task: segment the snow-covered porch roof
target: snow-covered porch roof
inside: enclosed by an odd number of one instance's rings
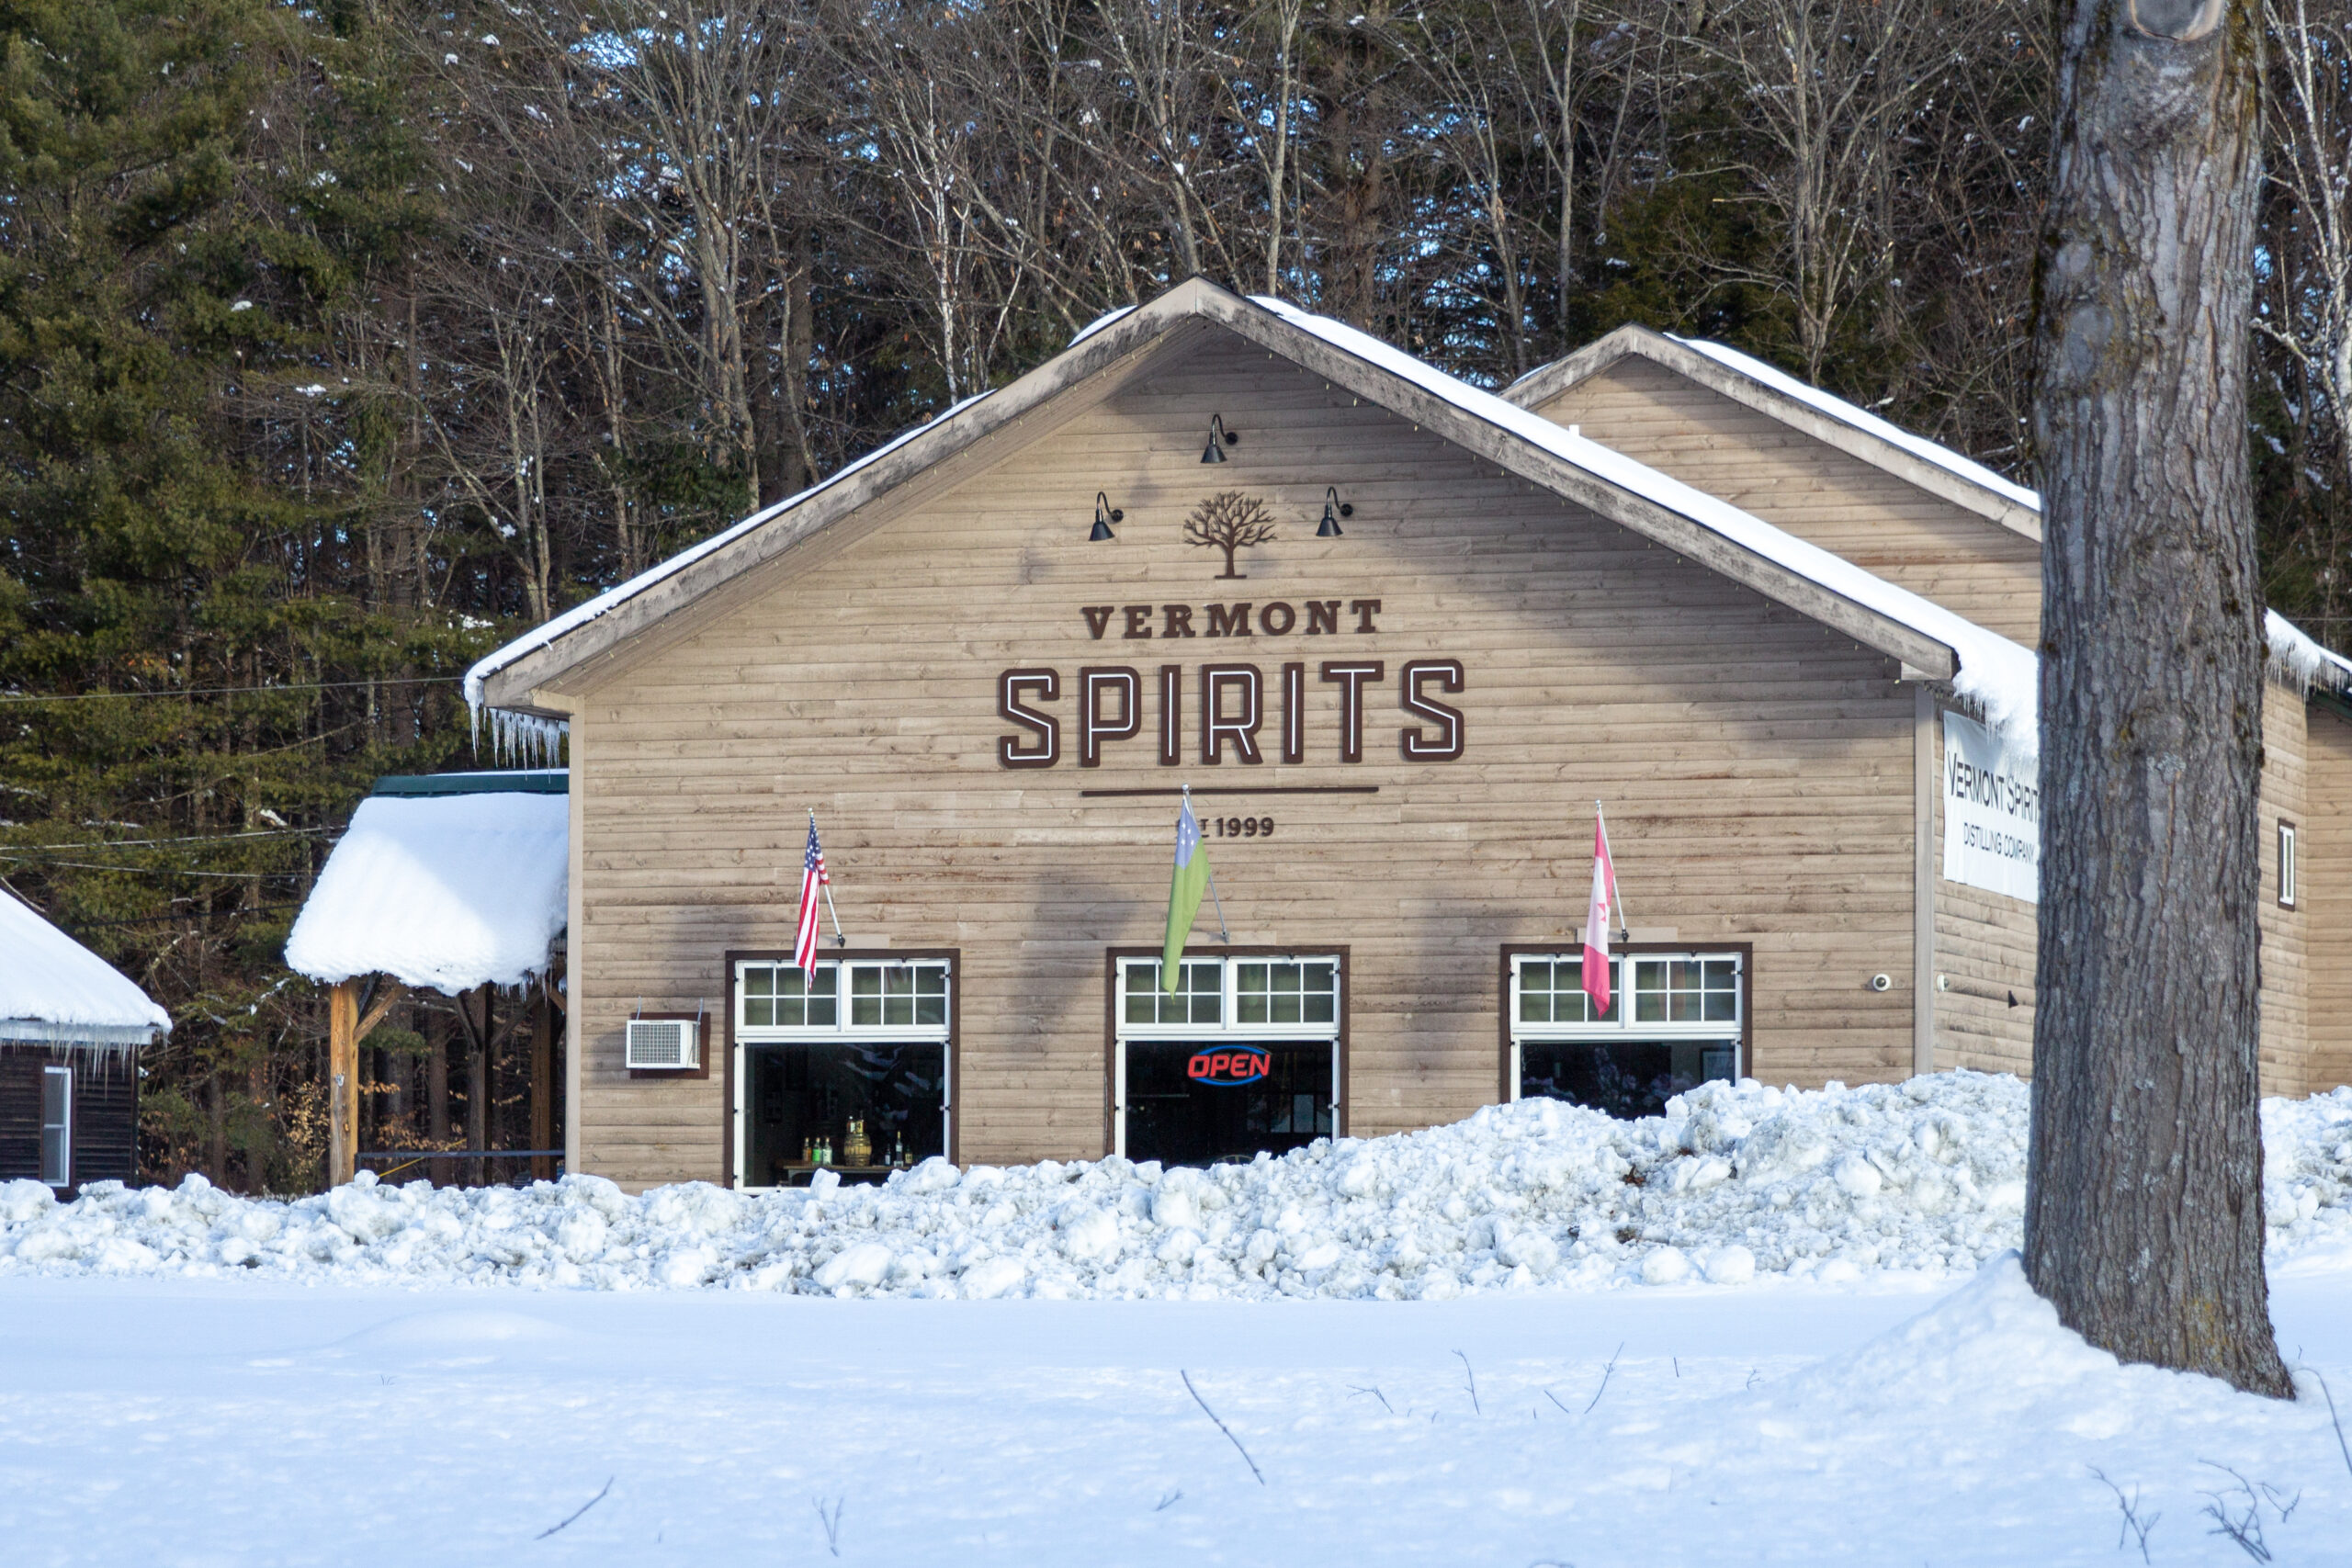
[[[516,986],[548,970],[552,945],[566,925],[568,900],[568,777],[561,769],[387,778],[359,805],[293,926],[285,949],[289,968],[323,984],[383,974],[405,986],[456,995],[488,985]]]
[[[0,890],[0,1044],[23,1043],[119,1049],[143,1044],[172,1028],[169,1015],[130,979],[10,894]]]

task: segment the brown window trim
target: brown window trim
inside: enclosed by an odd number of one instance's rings
[[[960,1168],[961,1121],[955,1111],[955,1101],[963,1097],[962,1066],[957,1054],[961,1038],[960,1017],[963,971],[959,948],[883,949],[877,948],[821,948],[820,962],[945,960],[950,965],[950,976],[947,1042],[949,1096],[944,1110],[947,1129],[947,1159]],[[736,1042],[733,1026],[737,999],[735,989],[740,962],[791,962],[796,955],[791,949],[728,949],[724,954],[725,1034],[722,1081],[722,1183],[731,1190],[740,1185],[734,1161],[736,1138],[735,1073]]]
[[[710,1055],[711,1018],[706,1010],[701,1011],[635,1011],[628,1016],[630,1021],[699,1021],[697,1043],[697,1066],[684,1068],[628,1068],[630,1080],[690,1080],[707,1079],[710,1076]]]
[[[1753,1077],[1753,1034],[1756,989],[1754,943],[1740,942],[1677,941],[1666,942],[1627,942],[1611,946],[1611,955],[1620,957],[1659,953],[1730,953],[1741,955],[1742,1005],[1735,1077]],[[1498,1002],[1498,1104],[1511,1103],[1511,1032],[1510,982],[1513,958],[1524,955],[1559,955],[1581,952],[1581,945],[1573,942],[1548,943],[1505,943],[1499,948]]]
[[[1337,1021],[1338,1075],[1333,1139],[1348,1136],[1353,1110],[1350,1023],[1352,1010],[1351,976],[1351,950],[1348,943],[1304,943],[1227,945],[1187,951],[1184,956],[1197,959],[1335,955],[1339,964],[1340,995]],[[1102,1157],[1110,1157],[1115,1147],[1115,1092],[1120,961],[1126,958],[1160,957],[1163,948],[1156,945],[1111,947],[1104,950],[1104,1052],[1102,1061]]]

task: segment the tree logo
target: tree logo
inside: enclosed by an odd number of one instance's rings
[[[1247,576],[1236,570],[1235,558],[1238,550],[1272,540],[1275,536],[1272,516],[1261,501],[1230,490],[1206,498],[1197,506],[1183,525],[1186,543],[1223,550],[1225,567],[1218,579],[1239,579]]]

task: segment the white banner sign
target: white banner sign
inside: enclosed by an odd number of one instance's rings
[[[2037,761],[2005,749],[1999,737],[1985,727],[1948,710],[1944,715],[1944,874],[1945,879],[2038,903],[2040,802]]]

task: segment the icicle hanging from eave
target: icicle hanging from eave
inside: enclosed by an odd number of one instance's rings
[[[514,761],[526,766],[556,767],[562,765],[563,745],[569,730],[568,721],[533,714],[493,707],[486,709],[479,703],[469,701],[472,744],[478,753],[485,712],[491,728],[494,760],[501,763]]]
[[[2314,685],[2338,695],[2352,688],[2352,663],[2325,648],[2274,610],[2267,612],[2265,623],[2268,673],[2306,697]]]

